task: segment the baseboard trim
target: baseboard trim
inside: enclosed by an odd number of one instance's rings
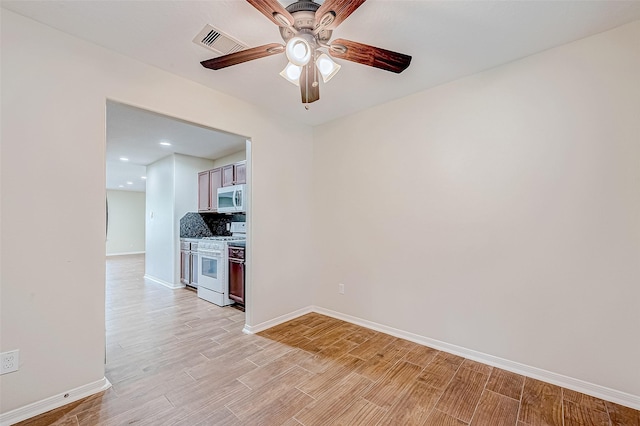
[[[172,289],[178,289],[187,287],[183,284],[177,285],[174,284],[149,275],[145,274],[144,279],[148,280],[166,287]]]
[[[278,317],[268,321],[252,326],[245,324],[245,325],[242,331],[247,334],[254,334],[267,329],[301,316],[309,313],[313,311],[313,306],[308,306]]]
[[[105,376],[99,380],[58,394],[13,410],[5,413],[0,414],[0,426],[8,426],[63,406],[81,399],[106,390],[112,385]]]
[[[252,327],[245,325],[244,333],[256,333],[311,312],[315,312],[407,340],[483,363],[522,375],[543,381],[635,409],[640,411],[640,396],[627,393],[549,371],[491,355],[423,336],[398,329],[357,317],[313,305],[298,310]]]
[[[144,254],[147,252],[143,251],[136,251],[134,252],[126,252],[116,253],[106,254],[106,257],[122,256],[129,255],[133,255]]]

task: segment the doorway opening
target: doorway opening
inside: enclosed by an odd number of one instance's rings
[[[202,266],[197,246],[198,239],[230,236],[233,222],[245,222],[246,238],[250,242],[251,143],[248,138],[117,102],[106,100],[106,183],[107,215],[105,252],[107,257],[107,281],[110,273],[108,261],[128,256],[137,257],[138,261],[144,263],[144,275],[141,279],[142,285],[166,287],[176,292],[186,292],[195,299],[206,301],[197,288]],[[210,187],[203,191],[201,176],[214,170],[224,171],[224,186],[243,186],[246,203],[235,212],[218,212],[216,188]],[[220,262],[221,276],[226,286],[223,291],[228,292],[228,256],[225,252]],[[245,297],[246,315],[250,315],[251,300]],[[184,242],[189,241],[189,259],[185,258]],[[250,284],[243,272],[244,295]],[[243,271],[250,269],[250,257],[246,256]],[[236,303],[226,295],[225,299],[232,305]],[[234,282],[238,289],[237,276]]]

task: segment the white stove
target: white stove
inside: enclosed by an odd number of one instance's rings
[[[231,241],[242,241],[246,240],[246,222],[232,222],[231,225],[232,236],[220,236],[206,237],[201,240],[198,245],[199,262],[198,269],[198,296],[203,299],[220,306],[225,306],[234,303],[228,296],[229,292],[228,275],[228,256],[227,243]]]

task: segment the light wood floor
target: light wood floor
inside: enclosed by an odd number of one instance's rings
[[[243,335],[244,313],[230,307],[220,308],[197,298],[195,293],[186,289],[174,291],[143,280],[143,256],[110,257],[107,263],[107,319],[108,359],[105,373],[114,386],[104,392],[26,421],[21,425],[175,425],[492,425],[567,425],[640,426],[640,412],[357,326],[317,314],[309,314],[256,335]]]

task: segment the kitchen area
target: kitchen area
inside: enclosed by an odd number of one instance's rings
[[[194,296],[218,306],[233,306],[244,311],[246,297],[245,284],[248,190],[247,169],[251,143],[244,137],[200,126],[127,105],[107,101],[107,216],[107,256],[144,254],[145,282],[158,284],[179,291],[191,291]],[[133,230],[141,231],[134,238]],[[127,227],[119,226],[122,221]]]
[[[190,289],[194,290],[200,298],[220,306],[232,305],[244,312],[245,302],[246,200],[246,160],[237,163],[198,172],[198,212],[189,212],[180,219],[180,282]]]

